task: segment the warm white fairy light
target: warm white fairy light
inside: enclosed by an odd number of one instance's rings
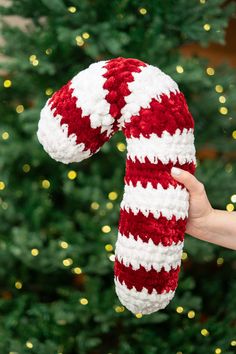
[[[118,196],[117,192],[113,191],[108,194],[108,198],[113,201],[117,199]]]
[[[206,31],[210,31],[211,27],[211,25],[207,23],[203,25],[204,30]]]
[[[32,250],[31,248],[31,252],[32,256],[37,256],[39,254],[39,250],[37,248],[33,248]]]
[[[108,225],[104,225],[102,228],[102,232],[107,233],[109,233],[111,231],[111,227]]]
[[[24,164],[22,167],[23,172],[28,173],[29,172],[31,168],[29,164]]]
[[[44,179],[41,183],[42,188],[47,189],[50,187],[50,182],[49,181],[45,179],[45,181]]]
[[[184,72],[184,68],[180,65],[177,65],[176,68],[177,73],[182,74]]]
[[[208,336],[209,335],[209,331],[205,328],[204,327],[201,331],[202,336]]]
[[[73,170],[70,170],[67,175],[67,176],[70,180],[74,180],[77,176],[77,172]]]
[[[16,112],[19,114],[23,112],[24,110],[24,106],[21,104],[16,107]]]
[[[126,149],[126,145],[124,143],[120,142],[118,142],[116,146],[117,148],[120,152],[124,152]]]
[[[2,133],[2,139],[5,140],[9,139],[9,133],[6,131]]]
[[[182,306],[179,306],[176,308],[176,312],[180,314],[183,313],[184,309]]]
[[[215,69],[211,67],[209,67],[206,69],[206,73],[210,76],[213,76],[215,73]]]
[[[75,6],[71,6],[69,7],[68,8],[68,12],[72,13],[73,15],[77,10]]]
[[[10,88],[12,85],[12,81],[8,79],[3,82],[3,86],[6,88]]]

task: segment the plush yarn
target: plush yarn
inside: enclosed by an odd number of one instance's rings
[[[132,313],[150,314],[166,307],[174,296],[178,283],[189,205],[189,193],[182,183],[177,182],[169,173],[173,165],[195,174],[196,162],[194,139],[194,121],[186,103],[185,97],[174,80],[158,68],[137,59],[119,57],[113,59],[96,62],[80,72],[50,98],[42,109],[38,126],[37,136],[44,149],[52,158],[65,164],[82,161],[97,153],[105,142],[109,140],[118,130],[122,130],[126,138],[127,154],[123,198],[120,205],[120,213],[118,227],[118,236],[115,246],[114,277],[115,291],[121,303]]]

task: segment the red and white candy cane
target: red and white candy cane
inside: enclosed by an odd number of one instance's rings
[[[120,206],[120,214],[118,228],[118,236],[115,247],[114,280],[116,293],[121,303],[133,313],[150,314],[166,307],[174,296],[178,283],[189,205],[189,193],[182,183],[177,182],[169,173],[172,166],[180,167],[194,174],[196,167],[196,161],[194,141],[194,121],[186,103],[185,97],[174,80],[156,67],[134,58],[120,57],[96,62],[75,76],[49,99],[42,110],[38,124],[37,138],[51,158],[66,164],[81,161],[98,152],[104,143],[110,139],[116,131],[122,130],[126,138],[127,152],[124,193]]]

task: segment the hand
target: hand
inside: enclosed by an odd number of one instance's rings
[[[177,168],[173,167],[171,170],[171,175],[179,182],[183,183],[188,190],[190,195],[188,220],[186,226],[186,232],[192,236],[205,240],[205,232],[209,217],[215,212],[209,201],[205,189],[204,184],[197,179],[194,175],[189,172],[182,169]],[[174,174],[175,171],[181,174]]]

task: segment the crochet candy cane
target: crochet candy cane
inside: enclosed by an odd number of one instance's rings
[[[52,158],[65,164],[82,161],[98,152],[104,143],[110,139],[118,130],[122,130],[126,138],[127,148],[127,156],[124,183],[124,192],[120,207],[120,213],[118,227],[118,236],[115,246],[114,279],[115,291],[121,303],[132,313],[150,314],[166,307],[174,296],[178,283],[189,204],[189,193],[182,183],[177,182],[169,173],[172,166],[180,167],[194,174],[196,167],[196,161],[194,141],[194,121],[188,109],[185,98],[175,81],[158,68],[133,58],[118,57],[114,59],[99,61],[90,65],[75,76],[48,100],[41,112],[38,127],[37,136],[44,149]]]

